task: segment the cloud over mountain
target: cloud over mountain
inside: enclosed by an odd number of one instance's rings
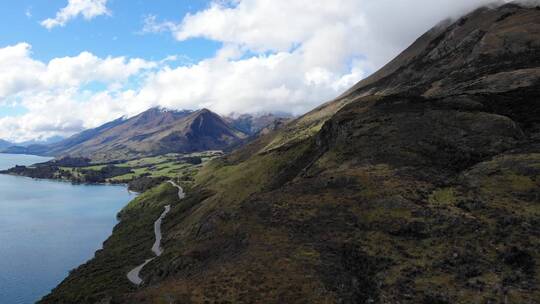
[[[38,136],[67,135],[77,129],[93,127],[122,115],[132,116],[154,106],[161,106],[176,109],[196,109],[205,107],[224,115],[231,112],[285,111],[300,114],[334,97],[384,64],[413,42],[416,37],[445,18],[456,17],[479,6],[492,2],[487,0],[454,0],[450,1],[410,0],[397,1],[361,0],[309,1],[304,0],[231,0],[212,2],[207,8],[182,17],[178,20],[160,20],[159,16],[150,16],[145,19],[143,32],[169,32],[179,41],[198,38],[216,41],[222,46],[214,56],[192,64],[183,65],[169,60],[149,61],[138,58],[114,57],[100,58],[87,52],[71,57],[56,58],[46,63],[32,58],[29,45],[24,43],[0,48],[0,105],[17,105],[26,109],[26,115],[0,118],[0,138],[15,140],[29,139]],[[105,0],[82,1],[70,0],[68,6],[57,15],[58,25],[80,14],[89,19],[108,12]]]

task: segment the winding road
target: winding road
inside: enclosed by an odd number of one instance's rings
[[[178,188],[179,192],[178,190],[178,196],[180,200],[181,200],[185,198],[185,194],[183,188],[175,183],[175,182],[171,180],[167,182],[169,183],[175,187]]]
[[[140,285],[143,281],[140,277],[140,273],[145,266],[156,258],[162,255],[163,251],[161,247],[162,234],[161,229],[162,222],[163,220],[171,210],[171,205],[166,205],[164,211],[158,219],[154,223],[155,242],[152,247],[152,251],[156,257],[148,259],[142,264],[136,267],[129,272],[128,271],[127,277],[130,282],[136,285]],[[178,190],[178,198],[181,200],[185,198],[185,194],[183,188],[171,180],[167,182],[179,189]]]

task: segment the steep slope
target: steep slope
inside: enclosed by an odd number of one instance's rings
[[[517,4],[508,4],[497,9],[482,8],[454,22],[446,21],[442,22],[422,36],[401,54],[377,72],[360,82],[335,100],[321,106],[299,119],[298,123],[289,125],[286,138],[277,140],[271,147],[276,147],[313,134],[319,130],[323,122],[345,105],[363,98],[373,98],[390,95],[407,95],[439,98],[446,96],[464,94],[488,94],[516,90],[520,88],[534,86],[540,80],[540,57],[537,52],[540,44],[540,30],[538,25],[537,14],[534,7],[522,12]]]
[[[153,108],[129,119],[121,118],[105,124],[97,128],[84,131],[60,142],[50,145],[34,145],[27,147],[12,147],[12,151],[18,153],[27,153],[58,156],[86,157],[98,162],[121,160],[139,157],[169,153],[189,153],[199,151],[223,149],[245,137],[243,133],[234,129],[218,115],[206,109],[193,112],[189,111],[174,111],[157,108]]]
[[[90,157],[95,160],[109,160],[130,158],[174,152],[181,153],[189,153],[197,151],[222,149],[241,139],[244,135],[230,126],[217,114],[205,109],[193,112],[181,112],[171,111],[154,108],[125,121],[121,124],[105,131],[85,142],[67,150],[62,151],[62,154]]]
[[[225,118],[233,127],[245,133],[245,134],[254,135],[264,129],[268,127],[271,129],[273,126],[286,123],[291,120],[293,116],[289,114],[279,113],[275,114],[269,113],[267,114],[258,115],[248,114],[244,114],[237,116],[230,116]]]
[[[213,303],[220,302],[243,303],[538,303],[540,296],[540,109],[539,53],[540,7],[505,6],[478,10],[455,22],[440,25],[425,35],[389,65],[339,98],[318,108],[275,132],[270,132],[231,154],[204,167],[192,185],[186,185],[188,199],[176,203],[164,223],[163,255],[146,266],[142,274],[145,284],[138,289],[126,283],[125,273],[143,261],[149,253],[140,254],[136,247],[148,248],[151,220],[137,221],[138,217],[158,210],[175,189],[165,185],[146,194],[126,208],[123,219],[96,258],[73,272],[43,303]],[[480,34],[464,39],[478,27]]]
[[[532,86],[540,77],[537,67],[540,61],[537,51],[540,45],[540,30],[538,26],[537,13],[534,9],[520,14],[518,4],[509,4],[499,9],[482,8],[454,23],[444,22],[423,36],[411,47],[380,71],[358,84],[344,95],[361,95],[370,93],[380,95],[399,94],[403,93],[433,97],[467,93],[491,93]]]
[[[66,151],[84,143],[85,142],[91,140],[95,137],[111,129],[124,123],[126,119],[120,118],[113,121],[104,124],[96,128],[84,131],[78,134],[76,134],[60,142],[54,144],[49,147],[48,153],[51,155],[58,155],[64,153]]]

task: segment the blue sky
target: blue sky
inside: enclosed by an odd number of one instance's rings
[[[33,54],[34,58],[46,61],[56,57],[71,56],[76,55],[83,51],[89,51],[101,57],[112,56],[118,56],[139,57],[152,60],[162,58],[171,55],[185,55],[196,61],[212,56],[219,47],[221,43],[203,39],[193,39],[181,42],[164,33],[158,35],[142,34],[145,16],[154,15],[164,19],[173,20],[181,20],[184,15],[196,12],[205,8],[209,5],[209,1],[199,0],[137,0],[133,1],[119,0],[108,1],[108,6],[112,13],[112,16],[100,16],[88,21],[80,17],[72,20],[64,27],[59,27],[49,30],[40,25],[41,20],[54,16],[59,9],[66,6],[66,0],[18,0],[16,1],[2,1],[0,13],[0,46],[11,45],[23,41],[30,43],[33,47]]]
[[[46,62],[57,57],[74,56],[84,51],[88,51],[100,57],[117,56],[137,57],[149,60],[159,60],[168,56],[176,55],[182,58],[176,65],[200,61],[205,58],[212,57],[221,46],[220,42],[199,38],[182,41],[175,40],[172,36],[165,33],[155,34],[143,33],[144,20],[148,15],[158,16],[164,19],[179,20],[188,13],[193,13],[208,7],[210,1],[200,0],[147,0],[127,1],[115,0],[107,2],[112,15],[99,16],[89,22],[83,18],[76,18],[69,22],[69,26],[55,28],[51,30],[47,29],[40,24],[41,21],[55,15],[57,11],[66,6],[66,0],[20,0],[18,1],[4,1],[0,14],[0,46],[13,45],[23,41],[32,45],[32,58]],[[19,116],[28,112],[24,106],[0,105],[0,117]]]
[[[396,56],[420,35],[445,18],[458,16],[492,0],[335,0],[329,1],[295,0],[24,0],[11,1],[0,1],[0,138],[16,142],[60,136],[67,136],[123,116],[129,117],[156,106],[174,109],[199,109],[204,107],[223,115],[234,113],[264,113],[278,111],[301,114],[337,96]]]

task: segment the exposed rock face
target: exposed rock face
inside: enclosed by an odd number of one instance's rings
[[[361,94],[374,93],[379,95],[404,94],[432,97],[436,97],[469,93],[494,93],[510,91],[539,84],[540,78],[540,57],[538,53],[540,46],[540,25],[538,21],[538,13],[535,9],[525,8],[512,4],[497,8],[481,8],[453,23],[443,23],[426,34],[382,70],[353,87],[347,94]]]
[[[345,107],[327,122],[319,134],[321,145],[327,145],[326,149],[339,149],[340,154],[365,163],[385,163],[396,167],[405,166],[430,166],[442,171],[457,172],[479,162],[528,142],[522,123],[500,114],[468,109],[458,103],[453,103],[453,99],[445,100],[392,96],[370,103],[353,103]],[[490,99],[476,99],[480,105]]]
[[[123,283],[124,270],[138,265],[144,257],[131,257],[127,263],[119,252],[128,253],[132,238],[141,233],[135,226],[144,224],[133,219],[155,209],[170,189],[148,194],[129,208],[116,232],[96,258],[76,271],[47,298],[44,303],[92,303],[104,297],[114,303],[203,303],[207,302],[256,303],[538,303],[540,296],[540,86],[538,81],[540,8],[507,5],[502,7],[478,10],[454,23],[446,23],[433,29],[387,66],[340,97],[295,120],[282,128],[264,135],[237,151],[204,167],[182,203],[173,208],[164,226],[164,254],[142,274],[148,283],[141,289],[133,289]],[[118,276],[119,284],[103,287],[99,282]]]

